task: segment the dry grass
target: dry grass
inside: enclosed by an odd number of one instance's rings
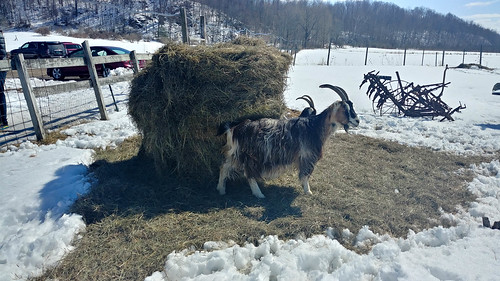
[[[49,271],[37,280],[56,278],[60,280],[142,280],[151,273],[162,269],[167,255],[173,251],[189,248],[200,249],[205,241],[228,241],[256,243],[262,235],[277,235],[282,239],[306,237],[316,234],[323,234],[329,226],[339,230],[347,228],[356,233],[362,226],[367,225],[375,232],[388,233],[396,237],[405,236],[409,229],[418,230],[445,223],[440,220],[440,208],[451,213],[456,207],[474,199],[464,188],[465,184],[472,179],[472,173],[466,169],[470,164],[486,160],[479,158],[466,158],[421,148],[411,148],[399,144],[356,135],[339,134],[328,142],[323,159],[319,162],[311,180],[312,197],[304,195],[298,183],[296,173],[291,172],[276,180],[265,184],[262,189],[267,199],[255,199],[245,182],[229,182],[226,196],[217,195],[214,183],[201,186],[188,186],[177,183],[175,179],[158,179],[154,171],[154,165],[141,157],[134,157],[140,146],[140,138],[131,139],[115,150],[97,152],[100,159],[91,168],[99,183],[86,195],[78,200],[71,210],[83,215],[88,227],[76,249],[65,258],[59,266]],[[342,240],[343,245],[353,249],[352,241]]]
[[[54,144],[59,140],[63,141],[69,137],[69,136],[63,133],[62,132],[72,126],[82,124],[88,123],[89,122],[84,120],[79,122],[72,125],[66,125],[62,127],[60,127],[54,130],[50,130],[46,132],[46,134],[45,138],[39,141],[35,141],[33,142],[39,145],[47,145]]]
[[[44,139],[34,142],[40,145],[47,145],[54,144],[59,140],[65,140],[69,136],[60,132],[64,129],[58,129],[60,130],[55,130],[48,133],[46,135]]]

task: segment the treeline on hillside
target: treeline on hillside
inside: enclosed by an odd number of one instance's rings
[[[168,21],[176,21],[161,15],[178,13],[179,6],[185,3],[189,4],[194,1],[168,0],[48,0],[0,0],[0,26],[22,29],[30,29],[42,23],[52,29],[56,27],[64,29],[92,29],[96,32],[127,33],[135,32],[145,34],[152,31],[153,27],[161,21],[163,26]]]
[[[478,51],[481,47],[485,50],[496,52],[500,51],[500,35],[492,30],[483,28],[471,22],[467,22],[451,14],[443,15],[426,8],[416,8],[412,10],[403,9],[394,4],[382,2],[365,1],[345,1],[332,4],[319,1],[294,0],[296,1],[270,0],[196,0],[196,1],[220,10],[229,16],[238,19],[251,29],[259,32],[274,34],[283,44],[294,45],[299,48],[322,47],[331,40],[333,44],[390,48],[409,48],[459,50]]]
[[[182,41],[180,13],[180,9],[185,8],[188,15],[188,25],[191,36],[198,36],[200,32],[200,15],[206,15],[208,43],[215,43],[234,39],[238,30],[243,29],[241,23],[235,19],[230,19],[223,13],[194,1],[182,0],[48,0],[0,0],[0,29],[14,28],[18,30],[34,30],[42,34],[53,31],[63,34],[82,38],[137,39],[169,41]]]
[[[427,8],[404,9],[390,3],[369,1],[344,1],[333,4],[317,0],[112,0],[0,0],[0,28],[12,27],[30,29],[42,22],[52,29],[77,30],[113,38],[114,34],[127,35],[134,33],[146,39],[155,39],[180,40],[179,11],[181,6],[187,9],[191,35],[197,35],[199,31],[200,15],[206,15],[208,39],[209,43],[231,40],[242,30],[250,31],[249,34],[269,34],[268,39],[284,48],[292,49],[320,47],[327,46],[331,40],[332,44],[389,48],[412,48],[432,50],[456,50],[479,51],[500,52],[500,34],[463,20],[451,14],[443,15]]]

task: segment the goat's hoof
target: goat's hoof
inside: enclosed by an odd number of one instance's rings
[[[265,197],[262,193],[260,194],[254,194],[254,196],[260,199],[264,199]]]
[[[309,190],[310,191],[305,191],[306,195],[313,195],[313,193]]]

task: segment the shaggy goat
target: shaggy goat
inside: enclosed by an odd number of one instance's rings
[[[312,194],[309,185],[309,178],[312,173],[317,162],[321,157],[324,144],[330,134],[334,133],[341,125],[347,131],[351,126],[356,128],[359,124],[359,119],[345,91],[340,87],[324,84],[320,88],[329,88],[333,90],[341,97],[342,101],[335,102],[318,115],[311,115],[307,117],[298,117],[287,120],[264,118],[252,121],[248,120],[238,123],[223,123],[219,129],[219,135],[226,134],[227,138],[225,160],[221,167],[217,189],[221,195],[225,194],[226,182],[227,178],[232,176],[235,172],[243,175],[247,178],[253,194],[260,199],[265,197],[257,184],[257,180],[268,179],[279,176],[285,169],[292,165],[298,166],[299,172],[299,179],[306,194]]]

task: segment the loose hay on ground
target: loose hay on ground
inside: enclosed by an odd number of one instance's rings
[[[150,171],[154,165],[135,158],[119,160],[122,155],[132,155],[129,150],[138,151],[140,141],[136,138],[121,145],[117,150],[98,152],[97,157],[106,157],[92,166],[92,170],[98,181],[88,194],[79,199],[71,211],[82,215],[88,224],[86,232],[74,251],[69,254],[57,267],[36,280],[56,279],[63,280],[142,280],[155,271],[162,270],[167,254],[189,248],[200,249],[205,241],[234,241],[240,244],[247,242],[256,243],[262,235],[277,235],[282,239],[306,237],[316,234],[324,234],[329,226],[340,232],[346,227],[355,233],[366,224],[376,233],[389,233],[395,237],[406,236],[408,229],[419,230],[450,222],[442,222],[440,208],[447,212],[454,212],[457,205],[466,206],[466,202],[475,199],[465,189],[466,183],[472,180],[472,173],[467,169],[471,163],[483,162],[488,159],[476,157],[462,157],[445,153],[437,153],[427,149],[403,146],[399,144],[356,135],[339,134],[326,143],[323,159],[319,161],[311,181],[312,196],[303,195],[296,173],[289,173],[262,186],[267,199],[258,200],[251,193],[246,183],[233,182],[228,188],[226,196],[219,196],[213,185],[198,189],[189,189],[174,181],[168,183],[156,180],[155,173]],[[364,250],[353,247],[352,240],[339,240],[343,245],[357,251]]]
[[[291,56],[272,47],[266,46],[263,41],[246,38],[241,38],[229,43],[225,43],[212,46],[198,46],[194,47],[172,43],[168,44],[154,54],[151,64],[132,81],[129,105],[129,112],[143,136],[143,153],[155,161],[155,165],[160,174],[167,174],[174,171],[177,178],[183,181],[194,181],[198,183],[216,180],[219,167],[222,161],[221,149],[224,139],[216,136],[218,125],[224,121],[231,121],[245,117],[280,117],[284,111],[283,93],[285,86],[285,80],[291,61]]]

